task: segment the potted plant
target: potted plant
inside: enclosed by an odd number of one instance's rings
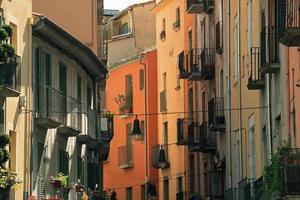
[[[132,113],[133,103],[133,94],[132,90],[128,90],[125,95],[120,95],[120,94],[116,97],[114,98],[115,102],[119,105],[119,112],[124,114],[128,114]]]
[[[9,198],[9,192],[11,188],[16,189],[19,183],[20,185],[21,181],[17,179],[17,174],[14,173],[5,167],[5,163],[9,160],[10,156],[9,152],[5,149],[6,147],[10,142],[10,137],[6,134],[0,134],[0,198],[1,200],[5,200]]]
[[[63,174],[63,173],[60,172],[56,175],[58,176],[51,176],[51,182],[54,188],[56,189],[63,188],[67,188],[68,182],[68,176]]]

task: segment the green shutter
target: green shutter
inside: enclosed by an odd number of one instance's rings
[[[60,158],[59,171],[63,173],[64,175],[68,175],[69,173],[69,157],[68,152],[60,150],[59,155],[60,153]]]
[[[37,182],[38,184],[38,189],[37,187],[38,193],[38,199],[44,199],[45,193],[45,189],[46,171],[46,148],[42,143],[38,143],[38,162],[39,166]]]
[[[46,54],[46,84],[48,85],[52,85],[52,67],[51,54]]]
[[[83,161],[81,157],[78,157],[78,175],[77,173],[78,179],[80,179],[81,184],[85,183],[84,182],[84,178],[83,165]]]

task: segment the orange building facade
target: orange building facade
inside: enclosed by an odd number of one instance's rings
[[[157,113],[157,100],[156,96],[157,90],[157,77],[156,50],[154,49],[139,54],[117,66],[113,67],[110,71],[106,89],[107,93],[107,110],[115,114],[114,128],[115,134],[110,147],[110,158],[104,165],[104,188],[107,190],[115,189],[118,199],[145,199],[145,182],[152,181],[157,182],[157,170],[151,167],[151,147],[157,144],[157,115],[144,115],[144,113]],[[133,122],[136,117],[132,113],[136,114],[139,120],[142,133],[142,139],[137,142],[132,134],[132,126]]]

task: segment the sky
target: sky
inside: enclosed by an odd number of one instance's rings
[[[138,3],[145,2],[149,0],[104,0],[104,8],[107,9],[113,9],[120,10],[124,9],[133,4]]]

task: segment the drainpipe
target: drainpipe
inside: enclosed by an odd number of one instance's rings
[[[147,116],[147,70],[146,66],[147,67],[146,63],[142,62],[143,57],[144,59],[145,53],[141,53],[140,56],[140,64],[143,65],[144,69],[144,114],[145,112],[144,119],[144,136],[145,148],[144,146],[145,152],[145,199],[147,199],[147,191],[146,184],[148,181],[148,154],[147,150],[148,140],[147,122],[148,117]]]
[[[227,1],[227,8],[226,33],[226,59],[226,64],[227,84],[227,91],[228,95],[227,104],[228,109],[227,116],[227,121],[228,119],[227,126],[227,135],[226,135],[228,151],[228,159],[226,159],[227,179],[228,180],[226,189],[227,188],[228,189],[232,188],[232,150],[231,131],[231,111],[230,113],[231,107],[231,70],[230,65],[231,67],[230,58],[230,27],[230,1]]]
[[[239,53],[238,57],[239,61],[238,72],[238,106],[239,110],[238,114],[239,122],[239,136],[238,134],[239,142],[239,147],[238,145],[239,151],[239,171],[238,176],[239,180],[237,181],[241,181],[243,178],[243,166],[242,153],[243,149],[242,132],[242,109],[241,111],[242,103],[242,99],[241,80],[241,66],[240,68],[241,62],[241,36],[241,32],[240,23],[241,25],[240,16],[240,0],[238,0],[238,43]]]

